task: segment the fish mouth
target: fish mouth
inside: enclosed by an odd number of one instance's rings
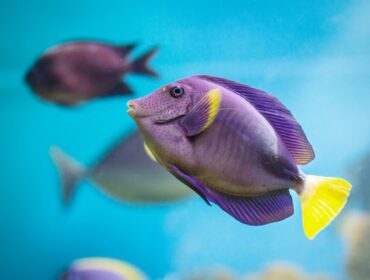
[[[166,118],[159,119],[154,122],[157,124],[164,124],[176,121],[184,117],[185,115],[186,114],[182,114],[174,117]]]
[[[149,115],[144,113],[143,110],[141,110],[139,105],[133,100],[131,100],[127,102],[127,106],[128,108],[127,112],[131,117],[135,119],[136,118],[141,118],[149,116]]]
[[[128,101],[127,104],[128,110],[126,111],[130,114],[131,112],[131,114],[136,111],[137,107],[137,104],[133,101]]]

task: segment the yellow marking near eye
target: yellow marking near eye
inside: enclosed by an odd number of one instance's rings
[[[203,130],[209,127],[213,122],[218,112],[220,106],[221,100],[221,92],[218,88],[210,90],[207,94],[206,97],[208,99],[209,105],[208,118],[204,126]]]
[[[162,88],[162,92],[164,93],[168,91],[168,87],[166,86]]]

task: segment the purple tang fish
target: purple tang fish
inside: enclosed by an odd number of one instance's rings
[[[292,215],[294,211],[289,189],[298,192],[301,201],[304,233],[311,240],[338,215],[345,205],[351,189],[351,184],[342,179],[305,175],[297,165],[304,165],[314,159],[314,152],[301,127],[289,111],[274,97],[264,92],[242,84],[221,78],[201,75],[194,76],[171,83],[157,90],[145,97],[128,102],[128,112],[136,122],[148,147],[158,162],[177,178],[198,193],[208,204],[215,203],[229,214],[241,222],[250,225],[262,225],[282,220]]]
[[[115,259],[105,258],[83,258],[75,261],[71,266],[68,271],[63,274],[60,278],[60,280],[147,280],[147,277],[138,269],[130,264]]]
[[[98,97],[106,97],[131,94],[132,91],[128,84],[122,80],[122,76],[128,73],[133,73],[155,77],[157,73],[150,69],[147,65],[149,61],[156,53],[157,49],[153,48],[135,60],[131,61],[128,57],[136,45],[132,44],[119,46],[95,41],[74,41],[49,48],[34,64],[26,74],[25,79],[27,83],[35,93],[44,99],[62,105],[76,105]]]

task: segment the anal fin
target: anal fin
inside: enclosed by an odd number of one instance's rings
[[[288,189],[256,197],[237,197],[209,190],[213,197],[211,201],[217,204],[225,211],[239,221],[249,225],[262,225],[274,222],[280,221],[292,215],[294,211],[292,200]]]
[[[288,189],[266,194],[262,196],[250,197],[239,197],[226,194],[207,188],[195,178],[186,174],[181,170],[175,166],[171,166],[172,171],[175,176],[194,190],[209,204],[210,201],[218,205],[226,212],[242,223],[250,225],[262,225],[282,220],[289,217],[294,213],[293,203]]]
[[[130,88],[128,84],[127,84],[123,81],[119,81],[107,94],[106,96],[127,95],[133,93],[132,89]]]

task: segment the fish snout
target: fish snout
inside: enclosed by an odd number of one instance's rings
[[[139,106],[137,102],[133,100],[131,100],[127,102],[128,109],[127,111],[130,116],[134,117],[139,115]]]
[[[153,113],[147,101],[146,97],[142,98],[138,98],[127,102],[128,109],[127,111],[129,115],[133,118],[145,118],[151,116]]]
[[[127,107],[128,105],[129,110],[135,110],[138,106],[136,102],[132,100],[131,100],[127,102]]]

